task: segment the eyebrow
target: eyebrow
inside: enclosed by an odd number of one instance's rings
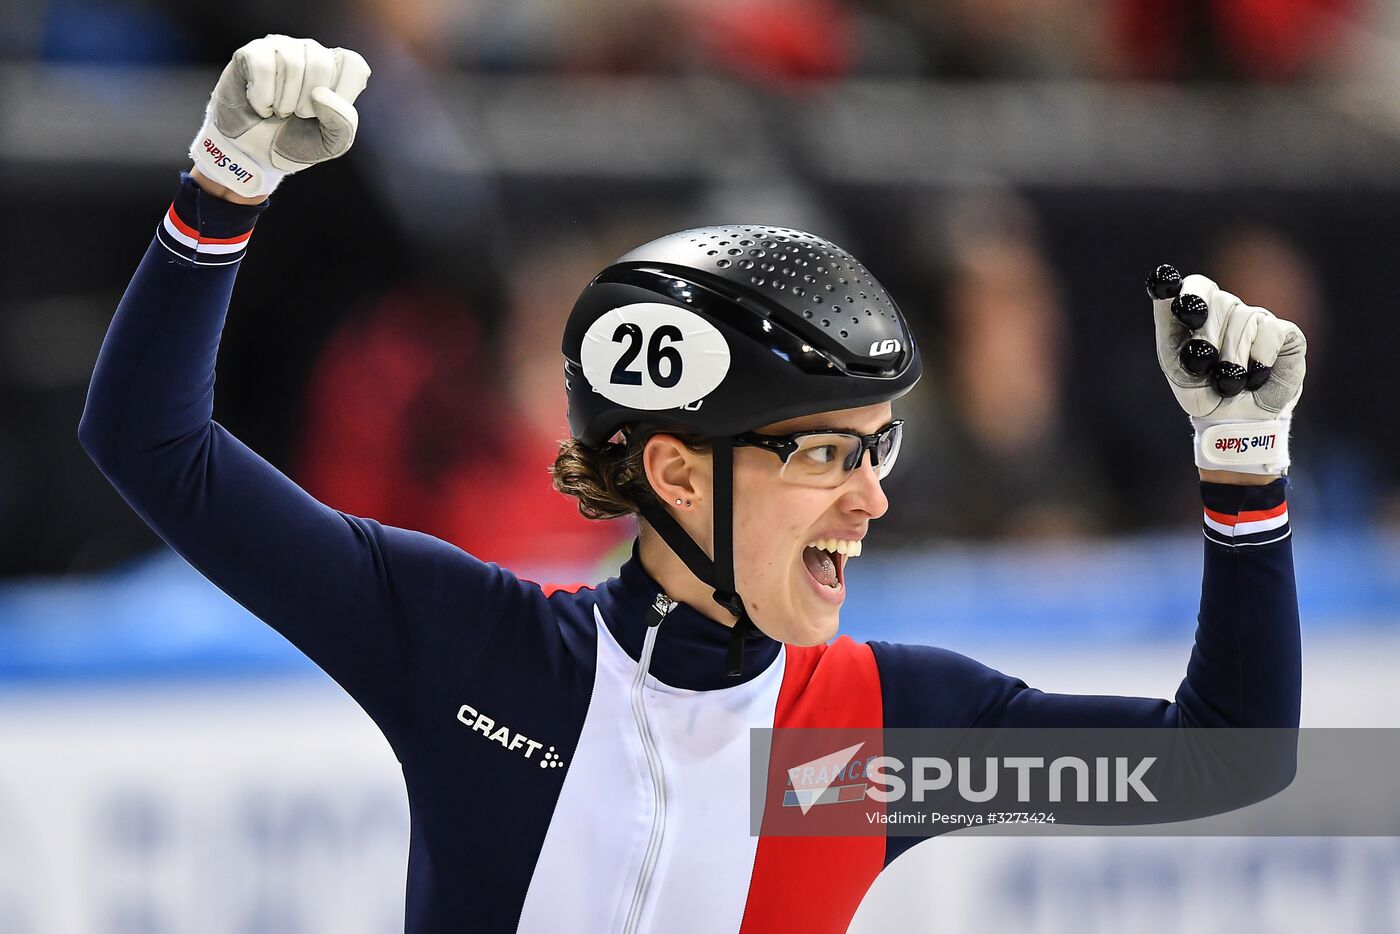
[[[770,437],[782,437],[790,435],[813,433],[838,433],[854,435],[864,437],[877,434],[889,428],[898,419],[891,420],[869,432],[865,432],[854,428],[846,427],[819,427],[799,429],[782,433]]]

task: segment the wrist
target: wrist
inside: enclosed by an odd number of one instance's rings
[[[212,180],[200,172],[198,166],[193,166],[189,172],[190,177],[199,188],[207,194],[232,203],[248,205],[258,205],[267,200],[267,196],[249,197],[241,196],[224,186]]]
[[[191,143],[188,154],[202,176],[228,192],[230,197],[249,198],[265,199],[294,168],[279,169],[277,154],[272,151],[273,140],[282,127],[282,121],[263,120],[244,132],[235,140],[225,135],[216,124],[214,117],[214,101],[211,105],[199,133]]]
[[[1202,482],[1250,486],[1263,486],[1278,480],[1280,475],[1260,474],[1250,474],[1231,471],[1211,469],[1199,469],[1199,475]]]
[[[218,197],[216,193],[203,187],[194,172],[181,174],[182,181],[175,197],[157,229],[157,237],[162,246],[180,258],[196,266],[228,266],[239,261],[245,253],[257,219],[270,203],[266,199],[256,204],[239,203]],[[206,177],[205,184],[212,185]]]
[[[1195,463],[1200,471],[1260,477],[1267,483],[1286,473],[1290,465],[1289,446],[1291,412],[1286,412],[1272,419],[1218,418],[1191,417],[1194,434]]]
[[[1207,540],[1233,549],[1266,547],[1287,539],[1290,535],[1287,501],[1288,479],[1281,476],[1264,485],[1204,481],[1199,485],[1204,509],[1204,530]],[[1250,481],[1254,475],[1248,475]]]

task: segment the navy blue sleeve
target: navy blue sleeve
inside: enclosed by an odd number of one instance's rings
[[[511,575],[438,539],[345,514],[320,503],[212,419],[217,351],[237,269],[259,213],[268,205],[238,206],[204,194],[187,176],[119,305],[97,361],[79,431],[82,446],[125,499],[172,548],[230,596],[280,632],[335,679],[361,704],[395,745],[418,681],[449,660],[459,671],[471,667],[499,621],[541,600]]]
[[[871,643],[881,678],[885,724],[889,727],[1298,727],[1301,689],[1300,630],[1285,493],[1287,480],[1281,479],[1263,487],[1202,483],[1205,531],[1202,594],[1194,647],[1174,700],[1046,693],[959,654],[927,646]]]

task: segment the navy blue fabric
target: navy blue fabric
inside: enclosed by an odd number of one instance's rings
[[[1164,699],[1046,693],[958,653],[935,647],[871,642],[882,684],[886,727],[1201,727],[1296,728],[1299,722],[1301,694],[1300,628],[1290,538],[1259,547],[1231,547],[1206,537],[1200,610],[1186,675],[1171,702]],[[1214,511],[1232,514],[1275,507],[1284,501],[1287,481],[1282,478],[1262,487],[1201,483],[1203,502]],[[887,864],[919,840],[890,837],[887,846]],[[1163,574],[1183,574],[1181,567],[1163,567]]]
[[[649,672],[664,683],[689,690],[718,690],[749,681],[767,669],[781,650],[781,644],[757,631],[750,631],[744,638],[743,676],[735,678],[726,675],[725,664],[732,628],[713,620],[687,605],[679,604],[667,615],[664,627],[654,646]],[[621,568],[619,577],[599,586],[600,608],[612,634],[631,658],[639,659],[645,634],[645,615],[661,588],[641,566],[634,543],[633,557]]]
[[[1202,483],[1202,495],[1205,508],[1215,513],[1238,517],[1241,512],[1253,512],[1257,515],[1240,517],[1246,521],[1258,521],[1260,511],[1269,511],[1284,504],[1286,497],[1286,481],[1281,480],[1263,487],[1258,487],[1245,501],[1231,493],[1228,485]],[[1291,535],[1291,528],[1288,522],[1276,526],[1270,521],[1267,530],[1243,533],[1233,526],[1228,534],[1207,524],[1204,530],[1206,539],[1238,550],[1248,547],[1261,547],[1271,545]]]
[[[647,610],[660,589],[633,556],[619,576],[592,589],[551,594],[436,538],[338,512],[318,502],[212,419],[217,350],[237,266],[197,266],[153,241],[120,304],[97,362],[79,434],[92,459],[137,512],[192,566],[302,650],[347,690],[381,728],[403,768],[412,815],[406,930],[420,933],[514,930],[590,701],[596,655],[595,605],[619,643],[634,659],[640,654]],[[1207,543],[1203,596],[1195,649],[1176,701],[1047,695],[957,654],[930,647],[873,643],[889,726],[1042,725],[1297,725],[1299,686],[1298,624],[1288,541],[1249,550]],[[668,616],[650,670],[664,682],[696,691],[729,687],[723,664],[731,630],[685,605]],[[263,206],[242,207],[205,196],[186,177],[175,205],[183,220],[209,238],[235,236],[251,228]],[[1283,487],[1207,487],[1202,492],[1218,511],[1266,508]],[[744,673],[750,679],[772,664],[782,646],[759,633],[746,639]],[[548,754],[564,764],[540,767]],[[889,859],[905,846],[892,840]]]
[[[539,588],[435,538],[344,514],[322,505],[212,420],[215,357],[237,267],[195,267],[152,242],[119,307],[97,363],[79,433],[87,452],[137,512],[183,557],[242,605],[274,627],[338,681],[379,725],[403,767],[413,816],[406,919],[410,931],[513,930],[566,770],[538,766],[549,745],[567,762],[586,715],[595,659],[591,590],[546,598]],[[250,228],[259,208],[238,208],[195,191],[187,179],[177,204],[185,221],[208,235],[236,233],[230,214]],[[456,717],[464,704],[542,745],[529,759],[473,730]]]
[[[174,550],[239,603],[280,632],[346,689],[381,728],[403,768],[412,813],[406,929],[416,932],[513,931],[589,705],[596,655],[595,603],[630,656],[640,656],[646,613],[660,589],[633,557],[617,578],[576,593],[557,591],[547,598],[540,588],[436,538],[338,512],[313,498],[212,419],[217,350],[237,266],[197,266],[153,241],[120,304],[98,360],[79,432],[83,446],[120,493]],[[723,667],[730,629],[683,605],[668,616],[650,671],[665,682],[691,690],[730,686]],[[235,236],[251,229],[263,206],[243,207],[208,197],[186,177],[174,204],[181,219],[207,237]],[[463,705],[541,746],[526,757],[457,719]],[[781,645],[757,635],[746,643],[746,677],[754,677],[773,661]],[[563,767],[539,767],[548,751],[562,759]]]

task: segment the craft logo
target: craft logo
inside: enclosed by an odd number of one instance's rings
[[[510,752],[518,752],[526,759],[534,759],[535,753],[545,747],[545,744],[532,739],[504,725],[498,724],[492,718],[481,713],[469,705],[463,704],[456,715],[458,721]],[[537,759],[540,768],[557,768],[563,765],[562,756],[557,753],[555,746],[548,746],[545,752]]]

